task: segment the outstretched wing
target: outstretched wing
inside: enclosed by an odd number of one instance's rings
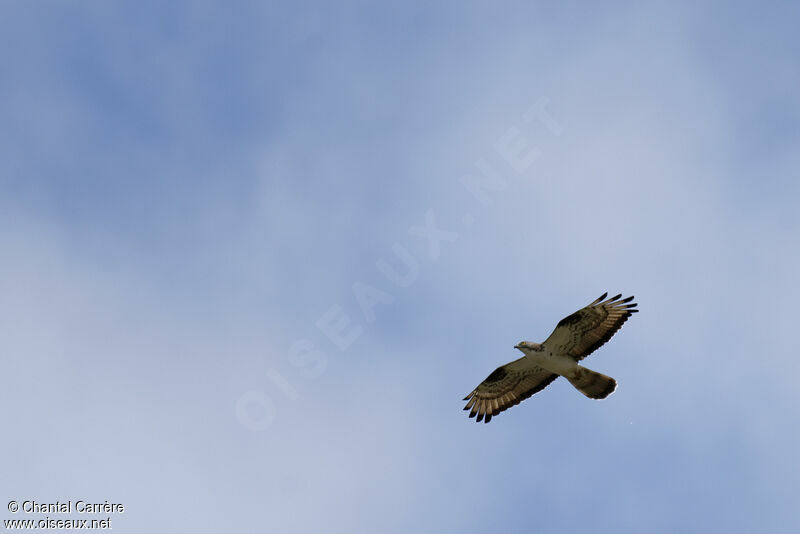
[[[638,312],[636,303],[631,303],[633,296],[620,300],[621,294],[604,301],[608,293],[604,293],[601,297],[582,309],[561,320],[553,332],[543,343],[545,350],[568,355],[579,361],[587,356],[604,344],[617,332],[632,314]]]
[[[543,389],[559,376],[539,367],[532,363],[525,356],[519,359],[497,368],[474,390],[463,399],[468,402],[463,410],[470,410],[469,418],[477,416],[478,423],[483,419],[487,424],[493,416],[517,404]]]

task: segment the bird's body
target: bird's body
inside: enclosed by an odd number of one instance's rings
[[[575,360],[563,354],[550,352],[544,347],[541,351],[531,350],[521,346],[520,349],[531,364],[542,368],[553,373],[563,376],[571,375],[575,373],[580,366]]]
[[[523,357],[498,368],[464,399],[469,401],[464,409],[470,411],[470,416],[488,423],[492,417],[543,389],[559,376],[563,376],[577,389],[589,398],[604,399],[616,389],[616,381],[612,378],[582,366],[578,362],[608,341],[621,327],[631,314],[637,312],[632,296],[621,300],[621,294],[604,301],[606,293],[589,305],[561,320],[551,335],[542,344],[524,341],[513,347],[523,352]]]

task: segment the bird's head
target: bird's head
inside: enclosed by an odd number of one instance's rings
[[[543,350],[541,344],[527,341],[522,341],[513,347],[525,353],[531,351],[536,352]]]

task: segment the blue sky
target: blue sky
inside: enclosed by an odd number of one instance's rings
[[[3,75],[0,84],[0,349],[3,365],[0,489],[5,500],[121,502],[127,508],[112,524],[118,532],[576,532],[794,532],[799,514],[800,395],[794,381],[800,182],[800,82],[796,5],[742,3],[570,3],[308,3],[4,3],[0,9]],[[604,402],[589,401],[562,380],[484,426],[466,418],[461,398],[498,365],[517,357],[515,342],[544,340],[558,320],[607,291],[636,295],[642,311],[585,364],[619,380],[616,393]],[[4,512],[3,520],[41,515]]]

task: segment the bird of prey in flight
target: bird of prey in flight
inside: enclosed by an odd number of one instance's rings
[[[497,368],[464,399],[467,403],[464,409],[470,410],[469,417],[476,417],[479,423],[482,419],[487,423],[497,414],[517,404],[545,388],[559,376],[563,376],[580,392],[592,399],[604,399],[616,389],[616,381],[610,377],[581,366],[577,363],[607,342],[622,326],[633,313],[638,312],[636,303],[632,303],[633,296],[623,299],[621,294],[606,300],[607,292],[592,303],[561,320],[552,333],[543,343],[522,341],[514,347],[524,353],[524,357]]]

